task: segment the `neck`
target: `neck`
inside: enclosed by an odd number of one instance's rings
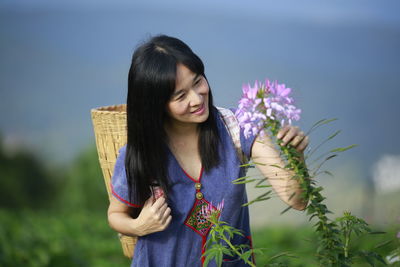
[[[197,123],[166,123],[165,125],[165,129],[169,139],[172,140],[177,138],[181,139],[182,138],[188,138],[197,137],[199,132],[199,124]]]

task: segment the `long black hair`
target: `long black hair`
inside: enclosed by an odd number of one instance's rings
[[[161,186],[164,192],[168,194],[167,147],[168,138],[163,124],[168,118],[166,107],[175,89],[177,63],[182,63],[194,73],[205,76],[204,71],[204,66],[200,58],[183,42],[179,39],[159,34],[137,48],[133,55],[128,77],[127,116],[127,129],[128,133],[125,164],[129,188],[129,197],[131,202],[141,204],[151,195],[151,186],[156,185]],[[200,124],[199,149],[202,165],[206,172],[220,163],[218,149],[220,140],[218,133],[211,91],[209,90],[209,115],[207,120]]]

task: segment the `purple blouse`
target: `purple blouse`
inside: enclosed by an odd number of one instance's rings
[[[196,179],[189,176],[180,166],[173,154],[169,150],[167,163],[170,182],[170,188],[167,201],[171,211],[172,221],[166,230],[139,237],[136,246],[131,266],[138,266],[142,267],[149,266],[165,267],[176,266],[202,266],[202,249],[206,241],[210,226],[199,214],[202,205],[212,202],[214,206],[224,200],[224,206],[220,219],[232,226],[243,231],[245,237],[235,236],[233,243],[251,245],[251,237],[248,207],[241,207],[247,200],[245,185],[234,185],[232,181],[245,175],[245,169],[240,167],[240,161],[231,138],[218,111],[214,110],[217,114],[217,125],[221,140],[219,151],[221,162],[218,166],[207,172],[203,171],[199,174],[200,190],[195,188]],[[123,146],[120,150],[115,166],[112,182],[112,192],[115,197],[127,205],[134,207],[140,207],[139,205],[129,202],[127,181],[124,163],[127,146]],[[240,134],[241,148],[248,159],[251,155],[251,148],[256,136],[245,139],[242,129]],[[247,266],[241,259],[225,257],[223,266]],[[198,192],[202,193],[202,199],[195,198]],[[215,262],[210,262],[207,266],[215,266]]]

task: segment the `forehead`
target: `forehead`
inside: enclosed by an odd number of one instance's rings
[[[179,63],[178,65],[177,63],[176,76],[176,80],[175,89],[177,90],[181,90],[186,88],[187,87],[191,86],[192,83],[194,78],[197,76],[196,73],[194,73],[188,68],[184,65]]]

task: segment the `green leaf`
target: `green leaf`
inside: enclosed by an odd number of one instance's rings
[[[271,185],[256,185],[255,188],[266,188],[273,187]]]
[[[315,152],[316,151],[322,146],[326,143],[331,140],[338,135],[341,131],[339,130],[337,131],[331,135],[326,139],[324,140],[313,149],[307,154],[307,157],[311,157]]]
[[[376,245],[376,246],[373,247],[376,249],[377,249],[387,245],[388,243],[389,245],[392,241],[393,240],[389,240],[385,241]]]
[[[283,210],[280,214],[281,215],[285,213],[289,210],[293,208],[290,206],[287,207],[287,208]]]
[[[342,148],[337,148],[330,151],[331,152],[343,152],[359,145],[355,144],[352,144],[354,145],[350,145],[346,147]]]
[[[257,181],[256,185],[260,185],[261,184],[265,181],[267,180],[267,178],[263,176],[263,178],[260,178],[258,182]]]
[[[252,167],[253,165],[253,163],[249,163],[245,164],[239,165],[239,167]]]
[[[238,231],[236,232],[235,233],[235,234],[240,236],[244,236],[244,233],[242,231]]]
[[[247,251],[241,254],[240,258],[241,258],[246,261],[250,259],[248,258],[252,255],[252,251],[250,250]]]
[[[248,206],[256,202],[262,201],[270,199],[270,197],[265,197],[268,195],[273,191],[270,191],[272,190],[268,191],[265,193],[260,195],[255,199],[249,202],[242,205],[243,207]]]
[[[291,200],[296,194],[294,191],[290,196],[288,200]]]
[[[331,155],[326,158],[315,168],[313,169],[315,170],[313,175],[311,176],[315,177],[316,175],[316,174],[323,165],[324,164],[329,160],[337,156],[337,154],[332,154],[334,155]]]
[[[307,132],[305,135],[307,136],[308,135],[319,127],[323,125],[327,124],[338,119],[334,118],[332,119],[324,119],[320,120],[313,125]]]
[[[277,254],[273,256],[268,259],[268,262],[270,262],[277,259],[277,258],[284,257],[284,256],[289,257],[295,258],[298,257],[292,254],[289,253],[291,252],[285,251],[287,252],[282,252]]]
[[[317,176],[320,174],[326,174],[332,177],[334,177],[334,175],[330,172],[326,170],[319,172],[314,175]]]
[[[258,179],[251,179],[249,180],[245,180],[238,182],[233,181],[232,183],[237,185],[240,184],[244,184],[253,182],[257,180]]]
[[[216,248],[212,247],[210,249],[206,250],[204,254],[203,253],[203,257],[205,257],[204,263],[203,266],[207,266],[208,264],[212,259],[216,258],[218,252]]]
[[[310,132],[314,130],[318,127],[323,126],[321,125],[327,124],[333,121],[336,121],[337,119],[338,118],[334,118],[332,119],[323,119],[318,121],[312,125],[310,129],[307,133],[311,133]],[[305,134],[307,135],[309,134]]]
[[[386,234],[386,232],[380,231],[371,231],[373,232],[369,232],[369,234],[374,234],[372,235],[377,234]]]
[[[217,266],[222,266],[223,256],[222,250],[219,251],[221,252],[217,254],[216,258],[216,262]]]
[[[224,246],[220,247],[222,248],[222,251],[224,255],[234,256],[232,255],[234,255],[233,251],[232,251],[228,248]]]
[[[385,265],[387,265],[385,261],[381,255],[377,254],[374,255],[375,259],[376,259]]]
[[[309,221],[310,221],[315,217],[319,215],[317,214],[312,214],[314,215],[310,216]]]
[[[328,140],[330,140],[334,138],[336,136],[342,131],[340,130],[336,131],[335,133],[328,137]]]
[[[248,180],[248,179],[252,177],[248,176],[243,176],[245,177],[241,177],[232,181],[233,184],[243,184],[252,182],[256,180],[258,179],[253,179],[255,178]]]
[[[258,198],[242,205],[242,207],[244,207],[248,206],[257,202],[268,200],[272,197],[266,197],[264,198]]]
[[[269,164],[269,166],[276,167],[280,169],[285,169],[280,166],[276,164]]]

